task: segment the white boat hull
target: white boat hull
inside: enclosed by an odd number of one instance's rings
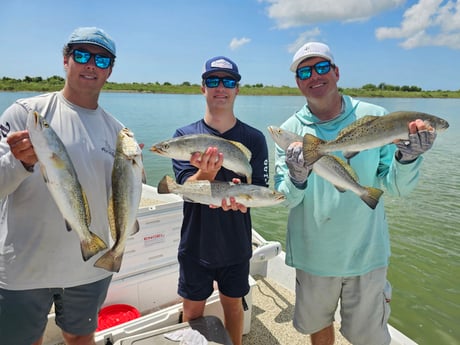
[[[129,343],[121,341],[146,332],[155,332],[165,327],[171,327],[179,323],[182,305],[176,291],[178,276],[177,247],[179,242],[182,217],[182,200],[176,195],[158,195],[154,187],[144,185],[143,198],[138,214],[140,231],[128,239],[122,265],[120,272],[114,275],[104,306],[116,304],[128,304],[137,308],[142,313],[140,318],[97,332],[96,345],[119,344]],[[256,275],[269,278],[289,290],[294,292],[295,276],[294,269],[285,265],[284,255],[278,242],[268,242],[257,232],[253,230],[253,242],[257,245],[251,263],[251,271],[248,277],[251,289],[245,298],[247,306],[244,316],[244,334],[248,334],[251,330],[252,295],[256,282],[252,277]],[[60,329],[55,325],[54,314],[50,313],[43,345],[54,345],[63,344]],[[223,311],[219,301],[217,289],[208,300],[204,315],[214,315],[223,320]],[[391,345],[415,345],[417,344],[400,332],[390,326],[392,341]]]

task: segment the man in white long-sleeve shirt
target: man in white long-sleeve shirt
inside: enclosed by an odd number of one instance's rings
[[[86,262],[82,259],[79,240],[75,231],[68,232],[62,215],[48,190],[40,172],[38,160],[26,129],[26,119],[30,111],[36,111],[45,118],[63,142],[72,161],[83,189],[86,193],[91,215],[91,230],[108,245],[109,239],[107,208],[116,139],[122,124],[98,105],[100,91],[111,74],[116,54],[115,43],[103,30],[93,27],[76,28],[63,48],[63,63],[66,74],[66,81],[63,90],[16,101],[0,117],[0,241],[0,342],[5,344],[26,345],[41,344],[51,304],[55,305],[56,323],[62,330],[66,344],[94,344],[94,332],[97,327],[98,312],[105,298],[112,273],[92,266],[100,254],[94,256]]]

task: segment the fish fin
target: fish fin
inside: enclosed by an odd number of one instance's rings
[[[107,246],[103,240],[98,236],[90,231],[90,240],[84,240],[80,242],[81,248],[82,258],[83,256],[84,261],[86,261],[96,254],[102,250],[107,248]]]
[[[67,231],[70,231],[68,232],[72,231],[72,227],[70,225],[67,221],[68,220],[65,220],[65,224]]]
[[[341,193],[343,193],[347,191],[346,189],[336,186],[334,186],[337,190],[338,191]]]
[[[67,164],[64,160],[62,160],[60,156],[53,152],[52,155],[52,157],[50,159],[53,163],[56,168],[58,169],[62,169],[66,168]]]
[[[48,184],[49,180],[46,169],[44,165],[40,164],[40,171],[43,178],[46,184],[47,182]]]
[[[249,162],[251,160],[252,154],[250,150],[243,144],[239,142],[230,140],[230,141],[233,145],[237,146],[237,148],[241,150],[246,157]]]
[[[360,118],[353,122],[349,125],[341,130],[338,134],[336,140],[350,133],[355,130],[355,128],[368,125],[370,124],[381,116],[367,115]]]
[[[144,184],[148,183],[147,182],[145,171],[146,170],[142,169],[142,183]]]
[[[112,272],[119,272],[121,265],[123,256],[123,252],[118,256],[114,255],[112,250],[110,250],[103,255],[94,263],[94,267],[98,267],[106,270]]]
[[[82,188],[82,196],[85,212],[85,217],[87,224],[90,224],[91,222],[91,215],[90,211],[89,202],[88,202],[86,194]]]
[[[375,209],[379,201],[379,200],[383,193],[383,191],[377,188],[371,187],[363,187],[366,189],[367,193],[361,196],[361,198],[370,208]]]
[[[183,202],[184,201],[192,203],[196,203],[198,202],[188,197],[182,195]]]
[[[357,182],[359,182],[359,178],[355,170],[350,165],[340,158],[336,156],[332,155],[329,155],[329,156],[342,166],[353,179],[354,180]]]
[[[110,233],[113,240],[116,241],[116,236],[117,238],[116,231],[115,216],[113,200],[113,195],[111,195],[108,202],[108,208],[107,212],[109,225],[110,229]]]
[[[138,221],[137,218],[134,224],[131,232],[130,235],[133,235],[139,232],[140,228],[140,226]]]
[[[342,153],[347,160],[348,164],[349,164],[351,158],[355,157],[360,151],[346,151]]]
[[[157,188],[157,192],[160,194],[166,194],[171,193],[169,186],[170,186],[170,180],[172,180],[171,176],[165,175],[160,181],[158,184]]]
[[[319,159],[323,154],[319,152],[318,148],[321,144],[325,143],[325,141],[316,137],[316,136],[307,133],[304,137],[303,140],[303,155],[304,161],[307,165],[311,165]]]

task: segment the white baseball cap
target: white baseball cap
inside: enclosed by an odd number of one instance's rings
[[[326,44],[318,42],[308,42],[301,47],[294,55],[292,65],[291,63],[290,69],[292,72],[296,72],[298,65],[304,60],[308,58],[315,57],[322,57],[328,60],[334,65],[334,59],[329,47]]]

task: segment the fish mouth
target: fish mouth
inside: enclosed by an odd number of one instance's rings
[[[283,201],[287,198],[283,195],[280,195],[276,197],[275,200],[278,201]]]
[[[160,154],[164,154],[164,151],[162,149],[155,146],[152,146],[149,150],[155,153]]]

